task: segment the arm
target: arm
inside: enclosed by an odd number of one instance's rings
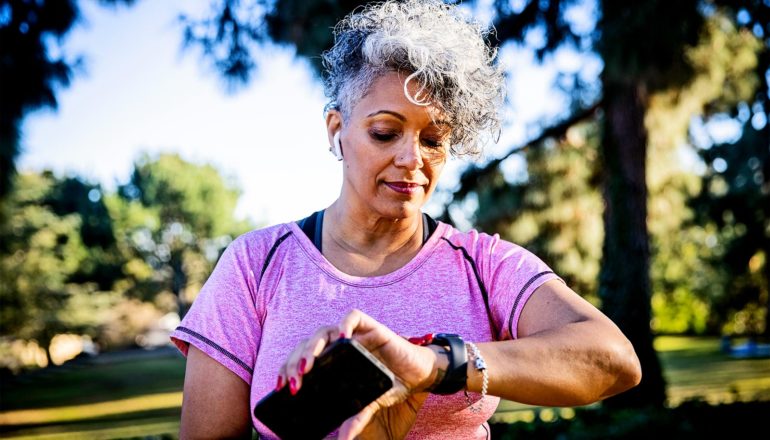
[[[522,312],[518,325],[519,339],[477,344],[488,366],[489,380],[488,394],[528,404],[552,406],[572,406],[588,404],[624,391],[638,384],[641,379],[640,363],[631,344],[611,320],[561,282],[554,280],[542,284],[529,299]],[[477,392],[481,390],[481,374],[468,364],[468,390]]]
[[[527,301],[518,324],[519,340],[477,344],[488,365],[490,383],[488,393],[508,399],[526,403],[551,406],[570,406],[587,404],[626,390],[639,382],[641,374],[638,360],[629,341],[607,317],[560,282],[555,280],[544,283]],[[295,349],[281,370],[281,382],[286,383],[292,378],[301,387],[301,374],[297,373],[300,358],[310,359],[303,370],[306,374],[312,367],[312,360],[325,345],[334,341],[340,333],[355,338],[388,366],[400,380],[402,392],[397,395],[385,394],[392,399],[379,399],[343,424],[340,430],[340,439],[352,439],[360,432],[363,438],[381,438],[380,432],[398,433],[395,438],[406,434],[414,422],[416,414],[427,395],[425,391],[443,375],[438,372],[447,369],[448,357],[435,346],[421,347],[410,343],[361,311],[355,310],[345,316],[338,326],[323,329]],[[481,391],[481,375],[469,364],[467,388],[471,391]]]
[[[187,360],[184,385],[180,431],[179,435],[180,439],[212,438],[251,438],[251,420],[249,406],[249,386],[242,379],[222,365],[190,344]]]

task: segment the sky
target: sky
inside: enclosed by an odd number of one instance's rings
[[[140,1],[131,7],[104,8],[91,1],[80,1],[84,18],[62,43],[63,54],[68,58],[83,57],[82,68],[77,69],[71,86],[57,91],[58,109],[33,112],[24,120],[20,170],[50,170],[62,175],[79,175],[111,190],[128,179],[134,161],[142,154],[177,153],[190,162],[213,164],[227,177],[235,180],[243,192],[236,213],[262,226],[299,219],[334,202],[341,184],[341,164],[329,153],[323,115],[325,99],[321,85],[304,61],[296,59],[290,49],[268,48],[257,61],[259,69],[252,82],[235,93],[227,93],[223,82],[196,50],[182,50],[182,29],[176,19],[181,12],[200,17],[209,1]],[[503,130],[499,144],[486,150],[487,157],[498,156],[530,135],[534,124],[563,110],[566,99],[551,88],[556,72],[552,65],[539,67],[529,53],[509,49],[500,53],[504,62],[512,72],[508,93],[511,104],[507,113],[512,123]],[[450,160],[438,187],[452,189],[466,160]],[[553,59],[558,65],[598,71],[600,67],[562,52]],[[524,173],[524,162],[517,156],[506,163],[507,173]],[[436,213],[437,202],[425,209]]]

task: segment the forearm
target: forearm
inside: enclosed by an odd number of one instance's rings
[[[574,406],[588,404],[621,392],[637,384],[640,378],[637,358],[631,345],[614,325],[606,325],[592,321],[582,321],[569,324],[557,329],[545,331],[515,340],[483,343],[477,344],[486,362],[489,378],[488,393],[505,399],[533,405],[558,406]],[[477,392],[481,391],[482,375],[468,362],[468,390]]]

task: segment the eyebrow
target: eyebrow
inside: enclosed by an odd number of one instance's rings
[[[381,114],[385,114],[390,115],[398,119],[403,122],[406,122],[406,117],[396,112],[388,110],[381,110],[374,112],[367,115],[367,118],[376,116]],[[433,122],[436,125],[449,125],[449,123],[443,120],[437,120]]]
[[[387,110],[380,110],[367,115],[367,117],[371,117],[376,116],[380,114],[387,114],[395,117],[405,123],[406,119],[402,114],[393,111]]]

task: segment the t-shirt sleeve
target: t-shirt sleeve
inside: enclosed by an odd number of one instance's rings
[[[218,261],[215,268],[180,324],[170,335],[172,341],[186,357],[190,343],[233,372],[250,385],[252,380],[253,370],[261,337],[261,322],[257,308],[256,293],[257,289],[255,276],[250,261],[248,248],[243,237],[239,237],[229,245]]]
[[[498,340],[518,338],[517,330],[519,319],[524,306],[536,289],[546,282],[555,279],[562,281],[547,264],[531,252],[521,246],[500,239],[498,235],[490,236],[482,233],[479,238],[481,245],[482,272],[488,291],[490,307],[493,319],[498,330]]]

